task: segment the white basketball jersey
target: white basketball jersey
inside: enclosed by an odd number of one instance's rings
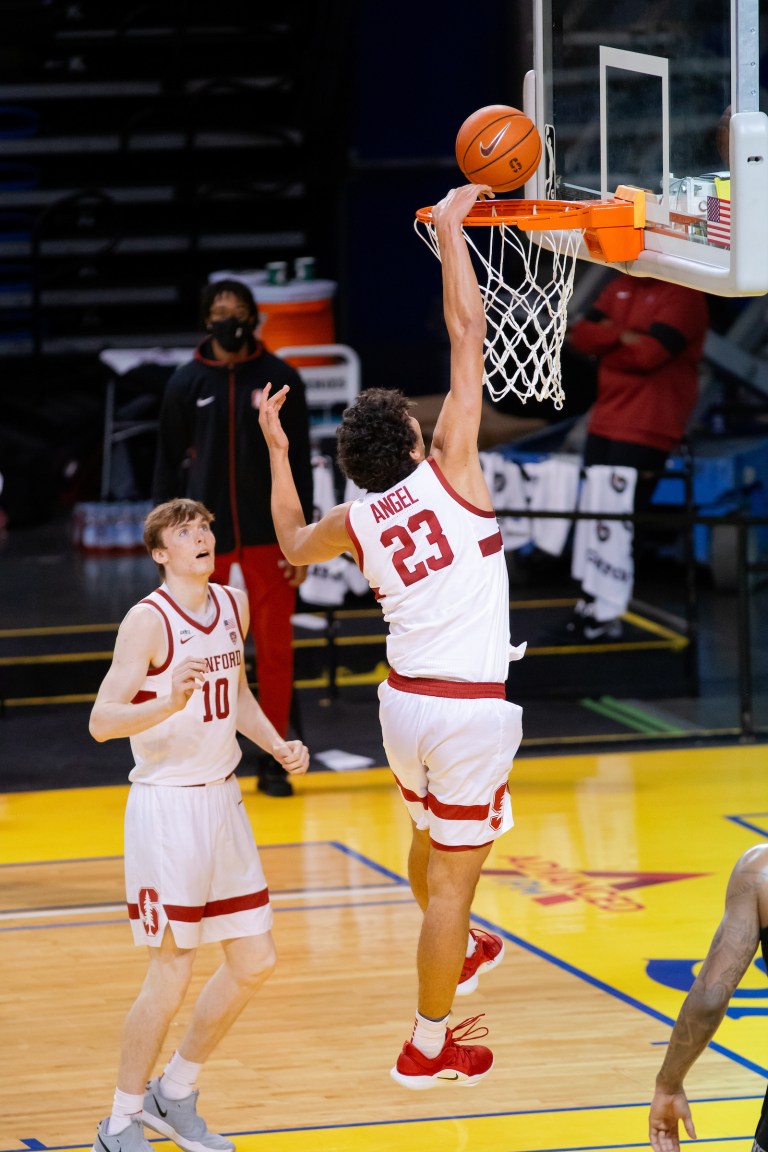
[[[202,687],[195,690],[183,709],[130,739],[135,765],[129,776],[130,781],[155,784],[185,786],[208,783],[225,778],[234,770],[241,757],[241,750],[236,738],[236,709],[244,647],[242,628],[234,596],[226,586],[211,584],[209,590],[215,609],[209,624],[204,624],[187,614],[172,598],[164,585],[141,601],[158,612],[163,621],[167,640],[167,656],[161,668],[150,668],[134,703],[170,693],[174,666],[190,655],[206,660],[207,669]]]
[[[523,654],[510,650],[508,577],[501,534],[494,512],[475,508],[455,492],[431,457],[386,493],[366,493],[349,506],[346,525],[357,549],[359,565],[380,602],[389,628],[387,655],[390,667],[402,676],[474,682],[505,682],[509,660]]]

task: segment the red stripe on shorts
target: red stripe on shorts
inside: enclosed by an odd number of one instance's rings
[[[476,805],[445,804],[430,793],[428,797],[428,808],[438,818],[450,821],[487,821],[489,814],[490,807],[489,803]]]
[[[393,774],[396,783],[405,801],[420,804],[426,809],[427,805],[427,796],[421,796],[411,790],[404,787],[397,777]]]
[[[428,696],[457,699],[506,698],[505,684],[497,682],[464,682],[422,677],[405,677],[390,669],[388,680],[390,686],[400,691]]]
[[[448,852],[455,852],[470,851],[479,848],[483,848],[494,841],[487,842],[481,845],[446,845],[434,840],[430,836],[430,842],[431,846],[438,850]]]
[[[188,923],[198,923],[204,918],[235,913],[265,906],[269,903],[269,893],[267,887],[258,892],[216,901],[211,901],[203,906],[185,906],[162,904],[169,920]],[[134,920],[140,919],[138,904],[127,904],[129,919]]]

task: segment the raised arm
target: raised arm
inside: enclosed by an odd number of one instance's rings
[[[287,385],[271,396],[271,384],[267,384],[262,395],[259,414],[259,421],[269,449],[272,482],[271,511],[279,545],[284,556],[292,565],[304,565],[326,561],[352,549],[353,545],[346,529],[346,505],[338,505],[315,523],[307,524],[293,477],[289,456],[289,442],[280,420],[280,411],[289,390]]]
[[[442,264],[444,317],[450,341],[450,389],[436,424],[432,442],[432,452],[450,481],[465,496],[476,501],[484,488],[479,462],[477,444],[482,408],[483,353],[486,330],[486,316],[475,271],[462,227],[463,221],[480,195],[492,195],[489,186],[470,184],[450,191],[432,210]]]
[[[703,966],[683,1004],[673,1029],[665,1058],[656,1080],[656,1089],[650,1110],[649,1137],[655,1152],[679,1152],[678,1122],[682,1120],[689,1136],[695,1140],[696,1135],[683,1084],[686,1074],[714,1036],[722,1020],[732,995],[754,958],[760,939],[761,917],[764,923],[768,900],[768,845],[761,845],[746,852],[736,864],[729,880],[723,917],[715,933]]]

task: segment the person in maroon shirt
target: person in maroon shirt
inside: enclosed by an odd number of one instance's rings
[[[661,469],[683,440],[698,395],[698,371],[709,320],[707,298],[702,292],[652,278],[632,277],[618,272],[602,290],[585,316],[572,326],[567,337],[572,350],[597,360],[597,396],[589,414],[583,465],[615,465],[635,468],[638,472],[634,511],[647,510]],[[585,620],[589,619],[589,598],[583,595],[567,631],[580,638]],[[619,636],[622,627],[618,621],[604,621],[601,636]],[[592,620],[589,639],[595,639],[596,627]]]

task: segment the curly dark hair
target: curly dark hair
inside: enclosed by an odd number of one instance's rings
[[[370,388],[361,392],[352,406],[346,409],[336,435],[338,464],[343,474],[361,488],[373,492],[385,491],[412,473],[418,464],[410,455],[417,442],[416,432],[409,418],[409,402],[403,393],[398,389]]]
[[[224,293],[229,293],[248,308],[249,312],[253,317],[254,328],[259,319],[258,307],[250,288],[240,281],[233,279],[223,279],[215,281],[208,282],[201,291],[200,300],[200,318],[203,329],[207,327],[209,314],[216,298]]]

